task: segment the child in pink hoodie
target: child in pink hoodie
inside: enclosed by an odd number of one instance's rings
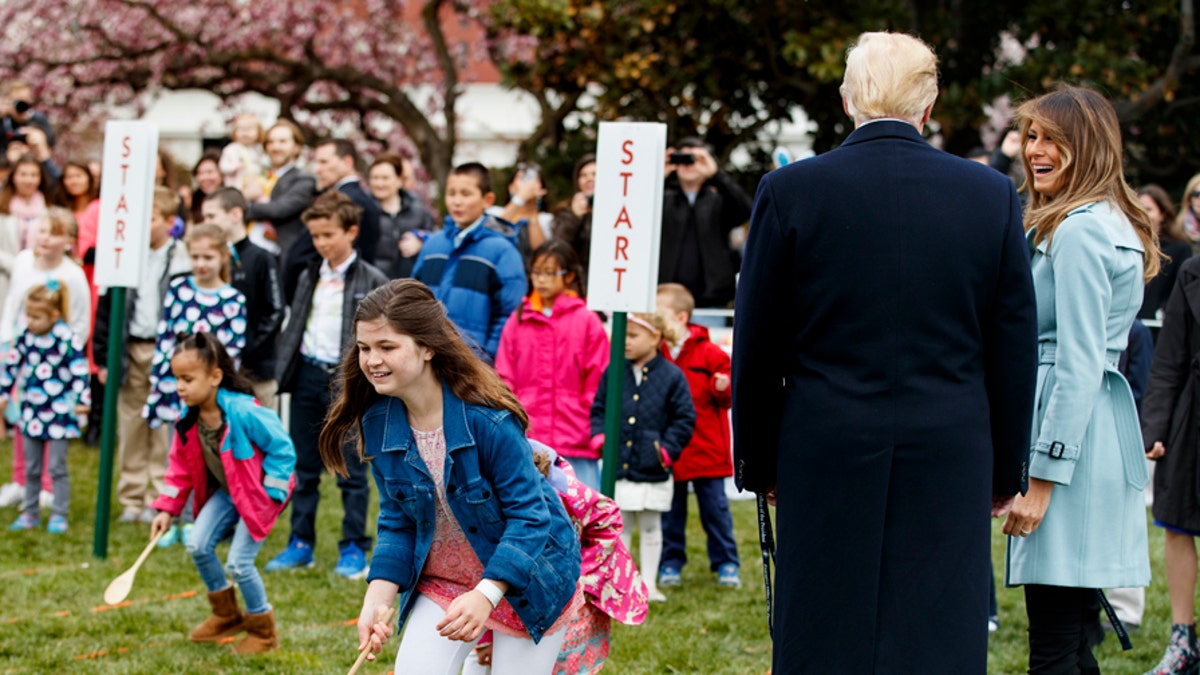
[[[648,590],[628,550],[620,538],[623,527],[620,510],[612,500],[582,483],[577,477],[570,464],[545,445],[531,439],[534,462],[555,488],[580,534],[581,552],[581,568],[580,581],[586,602],[579,609],[566,628],[567,632],[553,675],[580,675],[599,672],[607,659],[612,620],[628,625],[643,624],[648,611]],[[475,651],[475,663],[469,659],[462,675],[486,675],[490,661],[490,640],[486,633]]]
[[[574,249],[563,241],[551,240],[538,247],[532,255],[531,275],[533,291],[504,325],[495,362],[496,371],[515,394],[529,415],[528,436],[554,448],[570,462],[580,480],[594,489],[599,490],[599,452],[590,447],[590,408],[601,378],[608,364],[609,340],[598,317],[588,309],[582,297],[582,269]]]

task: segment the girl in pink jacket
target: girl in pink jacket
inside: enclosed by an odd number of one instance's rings
[[[195,525],[184,542],[208,591],[213,614],[188,635],[192,641],[214,643],[243,630],[249,634],[234,646],[238,654],[265,652],[278,647],[273,611],[255,563],[256,556],[294,488],[295,448],[276,413],[259,405],[252,395],[249,381],[235,371],[232,359],[215,336],[203,331],[181,340],[170,361],[180,399],[186,406],[176,428],[163,490],[151,507],[159,511],[151,525],[151,537],[165,533],[182,510],[190,494],[194,494]],[[216,555],[217,543],[232,538],[224,567]],[[234,589],[225,576],[228,571],[242,592],[246,613],[240,610]]]
[[[601,378],[608,364],[609,340],[598,317],[587,308],[582,296],[582,269],[574,249],[563,241],[550,240],[538,247],[532,255],[531,276],[533,291],[504,325],[495,362],[496,371],[515,394],[529,415],[528,436],[558,450],[570,463],[581,481],[594,489],[599,490],[599,450],[590,447],[590,408]]]
[[[620,510],[611,499],[583,484],[577,477],[570,464],[545,445],[531,439],[534,462],[555,488],[579,533],[581,546],[581,566],[580,583],[586,600],[566,627],[567,631],[553,675],[588,675],[599,672],[606,662],[613,619],[629,626],[644,623],[648,609],[648,590],[632,557],[620,538],[623,528]],[[462,675],[487,675],[491,659],[489,635],[484,635],[475,651],[475,664],[469,658]]]

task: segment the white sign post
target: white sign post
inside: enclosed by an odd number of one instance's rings
[[[651,312],[655,311],[660,252],[666,133],[666,125],[658,123],[601,123],[597,142],[596,186],[593,211],[587,300],[589,309],[612,312],[610,362],[607,374],[605,408],[605,431],[601,483],[602,492],[610,497],[614,495],[621,427],[625,363],[624,352],[628,312]]]
[[[134,287],[138,285],[149,248],[149,224],[155,184],[155,167],[157,162],[158,126],[150,122],[130,121],[110,121],[106,124],[103,160],[103,178],[100,197],[101,211],[97,239],[95,263],[95,284],[106,287]]]
[[[590,310],[617,312],[654,312],[659,265],[666,138],[666,124],[613,122],[600,124],[597,147],[596,184],[592,222],[587,301]]]
[[[154,192],[158,145],[158,129],[154,123],[131,121],[110,121],[106,124],[103,160],[103,179],[100,196],[100,218],[97,236],[94,279],[96,284],[109,289],[103,301],[111,303],[106,361],[107,376],[101,430],[101,454],[94,538],[94,556],[104,559],[107,553],[119,384],[122,378],[126,316],[126,289],[139,285],[149,250],[149,228]]]

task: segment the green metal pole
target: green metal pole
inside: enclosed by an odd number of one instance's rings
[[[603,455],[601,485],[602,493],[609,497],[614,497],[621,430],[621,422],[623,402],[623,388],[625,371],[625,345],[627,325],[627,316],[625,312],[615,312],[613,318],[605,411],[605,440]]]
[[[127,289],[123,287],[113,287],[108,291],[112,305],[110,316],[107,356],[106,360],[107,368],[101,436],[101,451],[93,553],[97,558],[105,559],[107,555],[117,418],[118,396],[122,378],[126,300]]]

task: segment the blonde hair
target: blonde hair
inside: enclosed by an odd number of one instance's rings
[[[200,240],[211,240],[216,246],[217,252],[222,256],[222,263],[220,271],[220,277],[224,282],[229,283],[231,278],[230,260],[231,256],[228,244],[228,237],[224,229],[216,225],[207,223],[197,223],[190,228],[184,240],[188,251],[191,252],[191,245]]]
[[[67,287],[60,281],[53,279],[45,284],[35,285],[28,290],[25,297],[25,306],[27,310],[30,303],[43,304],[57,311],[60,319],[69,316],[69,300]]]
[[[154,191],[152,205],[153,211],[165,219],[171,219],[178,215],[179,205],[179,198],[172,190],[164,186],[157,186]]]
[[[687,314],[690,319],[695,308],[695,304],[694,297],[686,287],[681,284],[675,283],[667,283],[658,285],[656,294],[662,297],[665,305],[675,312],[683,312]]]
[[[861,35],[847,53],[845,75],[840,89],[849,113],[858,124],[873,119],[894,117],[919,124],[925,112],[934,102],[938,93],[937,58],[931,47],[917,38],[906,34],[885,32],[868,32]]]
[[[1196,222],[1200,219],[1200,213],[1193,213],[1190,208],[1191,199],[1190,195],[1193,190],[1200,189],[1200,173],[1197,173],[1187,182],[1185,190],[1182,196],[1181,204],[1175,219],[1175,225],[1173,230],[1186,240],[1191,235],[1187,227],[1189,218],[1193,228],[1200,227],[1200,223]]]
[[[236,133],[237,127],[244,122],[251,122],[256,128],[256,142],[261,145],[265,140],[266,132],[262,123],[257,116],[252,113],[243,113],[236,116],[232,123],[230,131],[231,139]]]
[[[74,243],[78,236],[78,223],[73,212],[65,207],[49,207],[43,217],[48,225],[49,232],[53,235],[64,235],[72,239],[72,246],[64,254],[73,260]]]
[[[1094,91],[1080,87],[1064,86],[1057,90],[1026,102],[1018,108],[1016,115],[1023,139],[1022,150],[1027,146],[1030,126],[1037,121],[1047,138],[1057,147],[1060,156],[1063,187],[1053,198],[1032,189],[1030,177],[1034,174],[1028,155],[1021,151],[1026,179],[1021,189],[1030,193],[1024,222],[1027,230],[1035,228],[1034,244],[1051,243],[1055,229],[1075,209],[1094,202],[1108,202],[1127,216],[1144,248],[1143,263],[1145,280],[1156,277],[1161,265],[1157,231],[1133,189],[1128,186],[1123,176],[1121,132],[1115,111],[1107,99]]]
[[[652,313],[633,313],[631,316],[651,325],[662,337],[673,344],[677,343],[684,336],[680,329],[669,323],[663,315],[659,312]]]

